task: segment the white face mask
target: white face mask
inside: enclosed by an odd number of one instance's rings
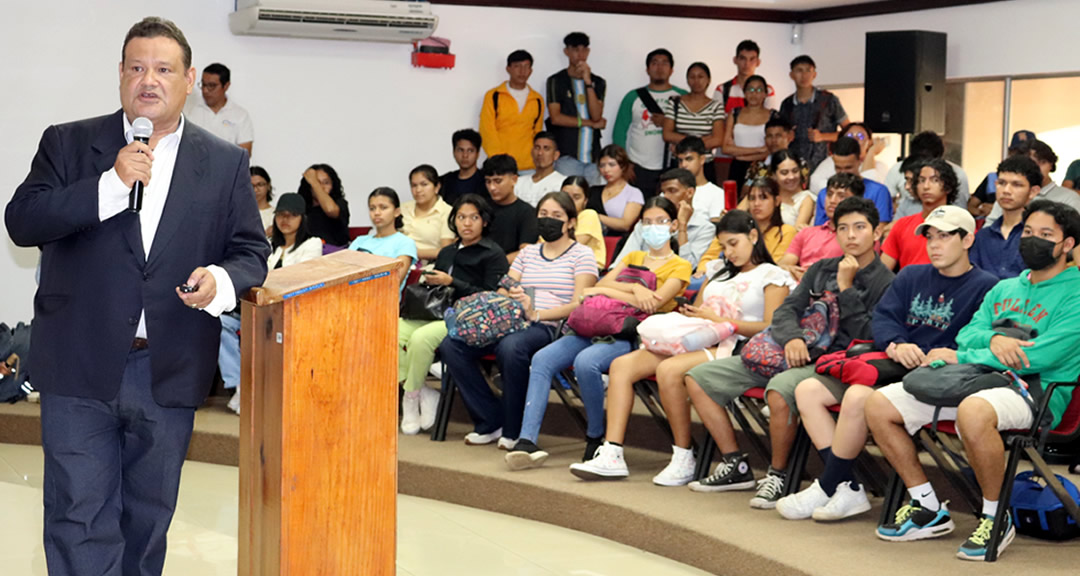
[[[657,225],[649,225],[643,226],[642,233],[642,239],[649,247],[655,250],[661,248],[667,244],[672,236],[669,225]]]

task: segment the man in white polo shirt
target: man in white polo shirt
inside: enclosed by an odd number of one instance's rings
[[[204,68],[200,85],[202,96],[202,103],[193,98],[188,101],[188,105],[184,117],[222,139],[246,149],[250,157],[253,146],[253,125],[246,110],[228,99],[226,93],[230,85],[231,72],[224,64],[214,63]]]

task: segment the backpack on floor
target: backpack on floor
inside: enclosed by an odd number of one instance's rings
[[[1019,533],[1036,538],[1060,541],[1080,536],[1080,527],[1068,513],[1058,498],[1033,471],[1026,471],[1016,475],[1011,494],[1010,506],[1014,525]],[[1055,475],[1072,499],[1080,505],[1080,492],[1074,484],[1061,475]]]

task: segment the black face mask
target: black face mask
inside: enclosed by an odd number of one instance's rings
[[[545,242],[552,242],[560,239],[563,235],[563,227],[567,222],[558,219],[547,217],[538,218],[538,229],[539,235],[543,238]]]
[[[1026,266],[1033,271],[1042,270],[1047,268],[1055,264],[1058,258],[1054,256],[1055,247],[1059,243],[1029,235],[1028,237],[1022,237],[1020,241],[1020,254]]]

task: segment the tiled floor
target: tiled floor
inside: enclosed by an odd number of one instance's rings
[[[587,534],[512,517],[419,498],[400,496],[398,500],[398,576],[631,576],[663,574],[667,576],[700,576],[706,573],[645,552]],[[237,542],[237,468],[190,462],[185,465],[177,513],[170,531],[165,575],[231,576],[236,574]],[[46,574],[41,538],[42,457],[40,447],[0,444],[0,563],[4,576],[42,576]]]

